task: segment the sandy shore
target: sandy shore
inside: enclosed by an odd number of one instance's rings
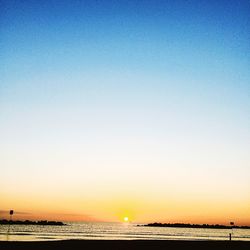
[[[36,250],[36,249],[40,250],[61,249],[59,250],[68,249],[113,249],[120,250],[141,249],[179,249],[191,250],[216,249],[220,250],[227,249],[234,249],[241,250],[250,249],[250,242],[234,241],[228,242],[230,241],[181,241],[161,240],[157,241],[149,240],[133,240],[129,241],[119,240],[67,240],[63,241],[54,241],[32,242],[6,242],[0,241],[0,249],[2,250],[15,249]]]

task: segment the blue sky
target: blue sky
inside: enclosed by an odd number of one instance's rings
[[[4,171],[1,182],[5,189],[9,184],[8,179],[16,170],[19,174],[14,179],[16,190],[26,190],[25,183],[17,179],[20,175],[24,178],[38,178],[37,172],[46,177],[48,172],[53,176],[47,180],[48,186],[53,186],[52,178],[57,178],[59,171],[63,180],[74,170],[70,175],[80,185],[77,174],[86,173],[90,179],[104,185],[113,181],[115,186],[117,180],[139,183],[144,187],[150,175],[157,185],[157,175],[174,177],[165,188],[173,188],[177,192],[185,191],[173,184],[179,177],[186,186],[185,178],[193,180],[207,180],[203,191],[212,195],[215,191],[213,187],[222,188],[221,195],[226,194],[226,189],[241,193],[242,204],[249,199],[249,109],[250,105],[249,38],[249,1],[5,1],[1,0],[0,77],[0,141],[1,157],[0,163]],[[238,188],[228,185],[237,177]],[[81,188],[87,188],[91,181],[87,181]],[[190,185],[190,193],[195,193],[195,187]],[[34,192],[43,188],[42,181]],[[120,192],[130,193],[133,191],[124,189]],[[212,175],[218,173],[218,182]],[[79,187],[72,182],[73,189]],[[152,193],[160,191],[153,189]]]

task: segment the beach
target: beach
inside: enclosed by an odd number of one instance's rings
[[[0,249],[3,250],[15,249],[19,250],[23,249],[28,250],[40,250],[44,249],[48,250],[79,249],[139,249],[155,249],[153,250],[162,249],[182,249],[189,250],[208,249],[216,249],[220,250],[227,249],[232,249],[239,250],[250,249],[250,242],[238,241],[188,241],[166,240],[64,240],[60,241],[56,241],[24,242],[14,242],[0,241]]]

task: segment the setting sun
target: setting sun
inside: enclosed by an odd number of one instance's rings
[[[129,220],[129,218],[127,217],[125,217],[123,218],[124,222],[128,222]]]

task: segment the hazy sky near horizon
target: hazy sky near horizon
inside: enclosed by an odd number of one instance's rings
[[[0,0],[0,129],[0,210],[13,209],[39,217],[51,214],[62,214],[62,219],[75,213],[77,219],[118,220],[126,215],[135,221],[146,221],[227,222],[231,220],[250,224],[250,97],[249,19],[250,1],[58,1],[10,1]]]

